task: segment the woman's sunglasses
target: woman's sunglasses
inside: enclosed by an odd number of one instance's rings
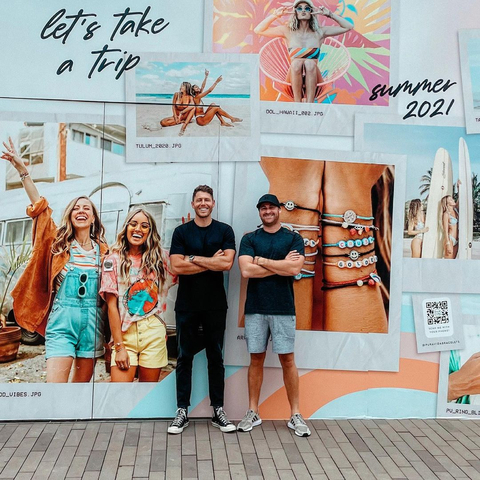
[[[297,12],[301,12],[306,11],[304,12],[310,13],[312,12],[312,8],[308,6],[302,7],[299,6],[295,8]]]
[[[79,277],[80,285],[78,289],[78,295],[80,298],[84,298],[86,294],[86,284],[88,280],[88,273],[81,273]]]

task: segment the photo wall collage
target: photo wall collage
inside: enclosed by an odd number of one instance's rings
[[[5,420],[174,417],[175,412],[176,324],[174,307],[178,286],[172,275],[160,293],[141,286],[122,297],[126,309],[140,301],[158,310],[167,335],[167,363],[152,381],[138,377],[120,383],[111,373],[112,338],[104,302],[97,302],[96,292],[90,299],[95,319],[92,347],[84,356],[91,362],[73,361],[70,375],[58,376],[47,358],[52,349],[63,348],[52,333],[52,319],[61,318],[61,306],[49,303],[54,281],[44,266],[38,240],[49,246],[52,225],[61,225],[70,201],[86,195],[95,204],[103,244],[112,247],[120,239],[130,213],[142,207],[155,221],[163,253],[167,255],[175,228],[193,219],[192,192],[199,185],[211,185],[216,200],[213,217],[232,226],[238,251],[242,235],[259,227],[257,200],[265,193],[274,193],[283,205],[279,218],[284,228],[297,231],[304,239],[307,263],[294,284],[296,315],[295,357],[300,376],[300,404],[306,418],[477,417],[480,413],[480,374],[480,179],[480,34],[474,20],[480,13],[480,6],[471,0],[453,17],[446,18],[447,0],[437,0],[435,7],[409,0],[314,0],[303,3],[279,0],[186,0],[187,19],[170,0],[154,7],[140,0],[129,15],[121,17],[114,1],[105,2],[89,13],[101,26],[92,33],[78,21],[63,37],[54,15],[63,8],[72,15],[82,9],[81,3],[37,5],[21,0],[7,7],[13,22],[30,5],[22,27],[2,29],[3,59],[15,73],[0,72],[5,91],[0,96],[0,137],[3,152],[17,151],[42,199],[31,209],[32,193],[16,165],[3,155],[0,165],[0,393],[3,398]],[[224,353],[226,370],[225,405],[232,420],[242,418],[248,403],[244,308],[247,284],[236,262],[225,278],[228,306]],[[279,361],[269,345],[260,408],[262,419],[283,419],[290,414]],[[190,416],[202,417],[210,415],[204,335],[200,330],[194,366]],[[325,289],[327,283],[366,275],[372,286]],[[368,219],[368,229],[359,229],[358,219]],[[425,34],[439,40],[424,46]],[[87,294],[90,277],[82,283]]]

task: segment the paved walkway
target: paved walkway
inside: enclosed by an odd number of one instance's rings
[[[0,478],[31,479],[60,479],[67,478],[98,479],[194,479],[345,479],[480,479],[480,423],[475,421],[443,420],[392,420],[309,421],[313,433],[308,439],[295,437],[282,421],[267,421],[249,433],[223,434],[203,420],[192,421],[182,435],[173,436],[166,433],[168,421],[114,421],[7,423],[0,424]]]

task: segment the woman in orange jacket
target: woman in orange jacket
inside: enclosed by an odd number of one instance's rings
[[[88,197],[82,196],[74,199],[67,205],[59,227],[53,222],[47,200],[40,195],[22,159],[16,150],[10,137],[1,157],[9,162],[19,173],[20,179],[31,202],[26,213],[33,219],[32,238],[32,256],[12,293],[15,317],[19,325],[31,331],[37,331],[46,337],[47,382],[59,383],[68,381],[73,364],[72,382],[89,382],[92,376],[96,358],[103,355],[103,327],[104,321],[101,309],[98,305],[98,282],[101,256],[107,252],[107,245],[104,236],[104,229],[95,206]]]

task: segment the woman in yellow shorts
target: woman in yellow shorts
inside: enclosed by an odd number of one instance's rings
[[[137,367],[139,381],[148,382],[157,382],[162,368],[168,364],[168,358],[166,344],[166,328],[162,316],[166,309],[166,297],[169,289],[177,280],[170,270],[168,253],[162,250],[161,241],[154,219],[150,213],[143,209],[137,209],[130,212],[120,233],[110,255],[105,259],[102,270],[102,278],[100,292],[107,302],[109,320],[113,341],[111,364],[111,378],[113,382],[130,382],[134,380]]]

